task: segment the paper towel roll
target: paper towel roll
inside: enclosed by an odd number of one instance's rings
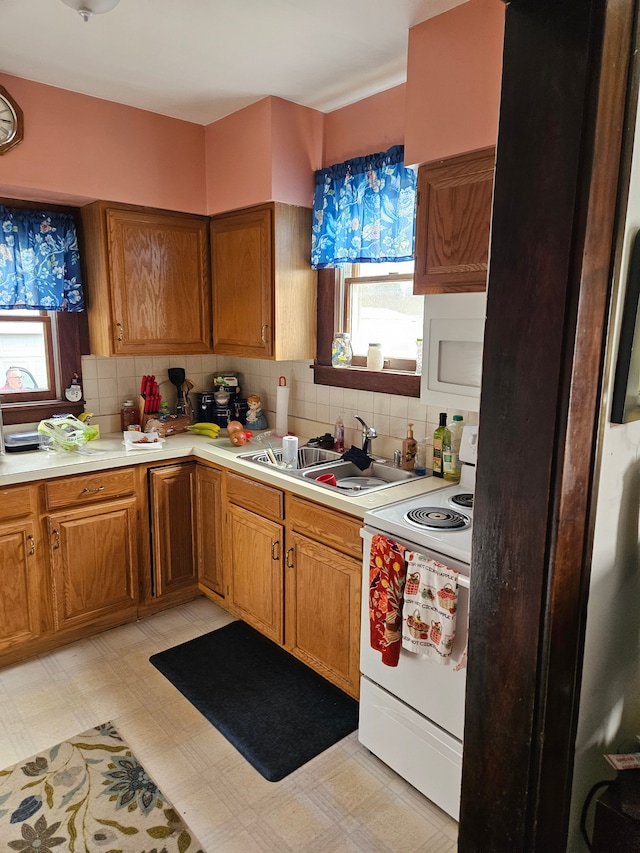
[[[285,384],[279,384],[285,378],[281,376],[277,387],[276,410],[276,434],[280,436],[286,435],[288,431],[288,415],[289,387]]]
[[[298,440],[297,436],[284,435],[282,439],[282,461],[285,467],[292,468],[298,468]]]

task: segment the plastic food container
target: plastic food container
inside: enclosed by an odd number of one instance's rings
[[[126,450],[149,450],[158,449],[164,445],[165,441],[157,432],[153,431],[146,433],[131,430],[123,432],[123,442]]]

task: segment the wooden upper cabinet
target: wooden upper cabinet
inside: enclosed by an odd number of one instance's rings
[[[207,218],[167,211],[97,202],[84,208],[85,254],[88,278],[86,290],[91,347],[91,352],[98,355],[139,355],[194,354],[211,352],[210,274]]]
[[[422,165],[418,173],[418,196],[416,222],[414,293],[419,294],[486,290],[487,281],[495,154],[494,147]]]
[[[214,353],[279,360],[299,360],[315,358],[316,344],[316,272],[310,267],[311,209],[277,203],[270,203],[215,216],[211,221],[211,245],[213,300],[213,335]]]

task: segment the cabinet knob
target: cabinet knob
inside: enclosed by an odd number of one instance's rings
[[[122,323],[118,322],[117,321],[116,326],[118,331],[117,334],[117,340],[118,342],[122,342],[124,337],[124,335]]]
[[[286,567],[291,569],[295,567],[293,560],[294,548],[292,547],[287,550],[286,555]]]
[[[27,537],[28,543],[29,541],[29,546],[28,555],[34,555],[35,553],[35,540],[33,535],[29,534]]]
[[[271,545],[271,557],[273,561],[278,561],[280,558],[280,540],[274,540]],[[278,555],[275,551],[276,547],[278,548]]]
[[[54,537],[54,541],[53,548],[54,550],[60,548],[60,537],[59,530],[57,529],[53,529],[52,533]]]

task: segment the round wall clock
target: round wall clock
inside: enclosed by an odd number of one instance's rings
[[[23,118],[22,110],[4,87],[0,86],[0,155],[5,154],[22,140],[24,135]]]

